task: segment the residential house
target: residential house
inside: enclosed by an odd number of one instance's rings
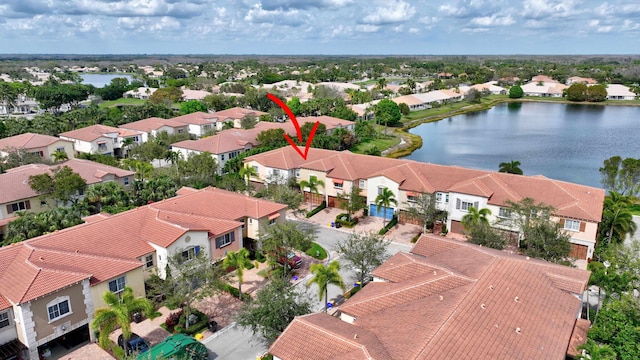
[[[469,86],[459,86],[459,90],[465,94],[469,92],[472,88],[482,93],[487,92],[494,95],[503,95],[507,94],[507,90],[503,87],[497,85],[497,81],[492,81],[481,84],[477,84]]]
[[[454,90],[436,90],[423,93],[419,93],[397,97],[390,99],[397,104],[406,103],[412,111],[422,110],[431,108],[435,104],[444,104],[442,103],[461,101],[463,98],[463,92]]]
[[[581,318],[584,291],[588,283],[590,272],[532,259],[437,236],[423,235],[409,253],[399,252],[373,271],[373,281],[338,307],[333,314],[317,313],[296,317],[270,347],[269,351],[277,360],[380,359],[551,359],[564,360],[568,355],[576,356],[575,346],[585,342],[589,321]]]
[[[525,84],[521,86],[523,90],[525,96],[553,97],[562,97],[564,90],[568,88],[568,86],[557,82],[558,81],[532,81],[532,82]]]
[[[520,235],[511,218],[509,203],[528,198],[555,208],[552,219],[560,223],[571,237],[572,257],[585,260],[592,258],[595,245],[598,225],[601,219],[605,192],[601,189],[550,179],[543,176],[525,176],[425,163],[408,160],[386,158],[320,149],[310,149],[306,162],[291,146],[247,157],[244,163],[257,169],[258,177],[254,182],[265,182],[268,177],[276,173],[288,178],[308,181],[312,176],[325,182],[325,187],[320,189],[322,196],[329,206],[338,206],[338,193],[347,193],[353,185],[362,189],[362,195],[366,196],[370,215],[389,219],[396,213],[402,221],[407,221],[406,211],[415,204],[419,194],[424,193],[434,197],[437,208],[448,213],[447,228],[452,233],[463,234],[461,221],[471,206],[478,209],[487,208],[491,210],[490,222],[497,228],[512,233],[517,239]],[[385,188],[390,189],[399,205],[382,209],[376,205],[375,198]],[[307,200],[314,197],[310,194],[306,194]]]
[[[142,133],[133,130],[121,129],[103,125],[98,124],[62,133],[58,136],[62,139],[68,140],[74,142],[74,148],[77,153],[85,153],[118,156],[122,156],[125,139],[131,139],[132,143],[138,144],[142,144]]]
[[[279,204],[213,188],[200,189],[182,188],[176,197],[117,214],[96,216],[86,223],[31,239],[15,245],[0,248],[0,355],[4,349],[15,349],[24,358],[37,359],[50,343],[68,341],[73,337],[88,338],[94,334],[88,330],[95,309],[105,306],[102,296],[105,291],[120,292],[127,286],[132,288],[135,296],[145,296],[144,280],[155,273],[164,278],[169,257],[179,252],[187,261],[198,253],[205,253],[213,262],[223,258],[228,251],[236,251],[244,247],[249,238],[257,238],[260,227],[285,220],[286,205]]]
[[[533,77],[532,76],[531,82],[542,82],[553,83],[557,83],[557,81],[550,77],[546,75],[537,75]]]
[[[59,166],[67,166],[80,175],[89,185],[114,181],[128,189],[134,178],[134,172],[82,159],[72,159],[62,163],[54,165],[32,164],[10,169],[0,175],[0,240],[6,233],[8,223],[13,220],[18,212],[22,211],[39,212],[50,209],[52,205],[44,201],[29,185],[29,177],[49,173]]]
[[[597,84],[597,80],[590,78],[585,78],[577,76],[571,76],[573,77],[569,77],[566,81],[566,85],[570,86],[571,85],[575,83],[581,83],[587,85],[593,85]]]
[[[222,171],[226,162],[236,157],[243,152],[250,150],[259,145],[257,138],[260,133],[264,131],[282,128],[284,132],[292,137],[296,135],[296,130],[293,122],[289,121],[283,123],[261,122],[251,129],[229,129],[218,132],[214,135],[196,140],[187,140],[171,144],[172,150],[180,153],[182,157],[186,159],[192,154],[210,153],[216,160],[218,167],[218,171]],[[331,135],[337,128],[342,128],[353,133],[355,132],[355,122],[327,116],[321,116],[319,117],[301,117],[297,118],[298,124],[301,127],[307,123],[312,123],[319,122],[325,126],[327,135]]]
[[[607,94],[607,100],[635,100],[638,96],[637,94],[631,91],[629,87],[619,84],[607,84],[606,88]]]
[[[138,87],[140,88],[130,90],[125,92],[123,96],[123,97],[130,98],[135,98],[143,100],[148,100],[151,95],[157,90],[157,88],[147,87]]]
[[[207,91],[201,90],[192,90],[187,88],[183,86],[182,89],[183,94],[182,97],[183,101],[199,100],[203,100],[206,96],[212,95],[212,93]]]
[[[203,136],[212,130],[216,128],[216,124],[218,117],[213,115],[209,113],[201,112],[192,113],[172,118],[172,121],[187,125],[189,133],[198,137],[202,137]]]
[[[38,106],[37,101],[33,98],[28,97],[24,94],[19,94],[14,104],[9,105],[6,101],[0,102],[0,115],[11,115],[15,114],[22,115],[31,114],[37,112]]]
[[[163,119],[161,118],[153,117],[121,125],[119,125],[119,128],[140,133],[141,135],[141,143],[145,143],[152,137],[157,137],[160,133],[165,132],[170,135],[180,134],[189,132],[189,125],[182,122],[175,121],[172,119]]]
[[[259,120],[260,116],[269,114],[264,112],[236,107],[228,109],[219,111],[217,111],[211,114],[216,120],[216,129],[221,130],[226,122],[231,122],[234,128],[242,128],[241,120],[247,116],[252,116]]]
[[[32,133],[26,133],[1,139],[0,140],[0,157],[7,156],[11,151],[22,150],[26,152],[36,154],[46,160],[55,161],[55,159],[51,156],[58,150],[65,152],[70,159],[74,158],[74,153],[73,142],[52,136]]]

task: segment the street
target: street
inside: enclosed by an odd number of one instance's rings
[[[264,343],[259,337],[253,335],[250,331],[234,325],[227,328],[204,340],[203,342],[210,352],[209,359],[255,360],[258,356],[267,352],[269,344]],[[355,272],[346,265],[337,255],[334,249],[338,242],[347,239],[350,234],[347,230],[328,227],[302,221],[292,220],[297,222],[303,228],[309,228],[313,230],[316,236],[316,242],[325,248],[329,255],[326,262],[338,259],[341,265],[340,273],[348,289],[352,286],[355,278]],[[317,312],[324,311],[324,295],[319,299],[318,294],[318,288],[316,284],[311,284],[308,288],[306,285],[312,275],[303,278],[295,285],[300,294],[307,294],[312,302],[313,310]],[[410,251],[410,245],[391,242],[387,251],[390,256],[400,251]],[[343,290],[334,285],[328,285],[328,296],[329,300],[335,299],[343,294]]]

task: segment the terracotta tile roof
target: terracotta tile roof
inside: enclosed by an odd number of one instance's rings
[[[308,360],[339,359],[361,360],[370,359],[393,359],[379,343],[379,339],[371,333],[363,329],[349,324],[323,313],[296,317],[279,338],[271,346],[270,353],[280,358],[287,359],[304,359]],[[294,344],[302,339],[306,341],[305,348],[300,348]],[[325,327],[330,327],[332,332],[324,331]],[[292,338],[289,334],[295,334]]]
[[[157,209],[226,220],[242,220],[247,217],[258,219],[268,216],[286,209],[286,205],[281,204],[256,198],[249,197],[236,193],[212,187],[209,187],[198,191],[185,194],[156,203],[152,204],[153,209]],[[229,204],[234,204],[234,206],[229,206]]]
[[[397,254],[374,271],[374,275],[389,282],[372,282],[338,308],[341,313],[356,318],[352,324],[329,320],[311,325],[308,317],[297,318],[271,347],[272,354],[286,360],[304,358],[311,353],[314,359],[334,359],[351,349],[344,349],[337,355],[321,349],[308,350],[320,337],[326,349],[343,349],[341,334],[365,334],[376,340],[376,346],[381,346],[392,359],[564,359],[576,324],[576,316],[581,308],[581,300],[571,292],[582,293],[588,281],[589,272],[514,255],[436,236],[422,236],[410,254]],[[326,319],[329,315],[317,314],[317,318]],[[369,343],[362,343],[366,350],[370,350]]]
[[[62,163],[53,165],[37,164],[30,164],[10,169],[0,175],[0,204],[9,203],[38,196],[38,194],[28,185],[29,177],[46,173],[52,174],[52,170],[60,166],[67,166],[80,175],[89,185],[101,182],[104,176],[111,174],[118,178],[129,176],[132,177],[135,173],[131,171],[118,168],[87,160],[77,159],[72,159]]]
[[[581,355],[582,351],[577,349],[580,345],[584,344],[587,340],[587,335],[590,328],[591,322],[586,319],[578,319],[576,322],[567,351],[567,354],[575,358],[579,355]]]
[[[489,204],[500,206],[508,206],[507,200],[516,202],[528,197],[552,206],[556,209],[555,215],[597,222],[601,220],[605,193],[603,189],[550,179],[543,176],[526,176],[418,162],[409,160],[395,159],[356,154],[346,151],[341,152],[328,150],[311,149],[305,162],[291,146],[247,157],[246,161],[255,161],[267,167],[289,170],[297,168],[303,168],[326,172],[328,177],[347,180],[366,179],[378,176],[384,176],[399,184],[399,188],[406,191],[431,193],[436,191],[445,192],[457,192],[486,197]]]
[[[0,311],[7,309],[12,307],[12,305],[6,297],[1,294],[0,295]]]
[[[236,107],[228,109],[219,111],[210,114],[219,119],[219,121],[223,121],[227,119],[241,119],[247,115],[252,114],[257,117],[259,117],[262,115],[266,115],[267,113],[259,111],[247,109]]]
[[[1,139],[0,140],[0,149],[31,149],[44,147],[52,144],[59,141],[64,142],[69,142],[68,140],[64,140],[53,136],[31,133],[26,133],[18,135]]]
[[[218,117],[212,114],[203,112],[197,112],[171,118],[172,121],[180,123],[184,125],[185,124],[203,125],[215,123],[218,119]]]
[[[54,291],[77,283],[85,279],[89,279],[91,275],[77,271],[53,270],[41,267],[29,260],[34,248],[25,243],[20,243],[12,246],[0,248],[0,262],[5,265],[0,264],[0,281],[3,285],[0,290],[1,294],[14,304],[20,304],[48,294]]]
[[[157,130],[165,126],[173,128],[181,128],[185,126],[185,124],[181,122],[174,121],[173,119],[165,119],[154,117],[145,119],[125,124],[119,126],[119,128],[124,129],[129,129],[148,133],[154,130]]]
[[[95,124],[90,126],[66,132],[59,134],[59,136],[67,138],[75,139],[89,142],[93,141],[101,137],[106,137],[105,133],[106,134],[112,133],[113,134],[119,134],[120,129],[113,127],[103,125],[99,124]]]

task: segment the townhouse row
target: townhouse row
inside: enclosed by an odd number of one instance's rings
[[[516,203],[528,197],[555,208],[551,218],[559,223],[571,237],[571,257],[584,260],[592,258],[596,240],[598,225],[601,220],[605,191],[601,189],[547,178],[543,176],[525,176],[425,163],[408,160],[386,158],[320,149],[311,149],[305,162],[291,146],[247,157],[244,164],[255,168],[257,175],[251,181],[257,186],[261,186],[274,174],[299,181],[314,178],[323,182],[325,187],[319,187],[320,197],[312,195],[309,188],[303,189],[306,198],[318,205],[323,199],[329,207],[339,207],[339,194],[349,194],[353,186],[361,189],[361,195],[365,197],[369,215],[388,218],[395,214],[403,221],[409,221],[405,211],[415,206],[420,194],[431,194],[436,208],[448,212],[446,225],[450,232],[463,234],[462,219],[471,206],[478,209],[487,208],[492,211],[489,219],[495,228],[511,233],[516,239],[521,236],[513,222],[507,221],[513,217],[509,203]],[[385,187],[390,190],[398,204],[382,209],[377,206],[376,198]]]
[[[213,261],[221,259],[229,252],[250,246],[249,241],[257,238],[261,227],[284,221],[287,206],[214,188],[199,190],[183,187],[176,197],[111,216],[100,214],[88,217],[83,224],[8,246],[0,248],[0,346],[0,354],[9,354],[27,359],[35,359],[52,344],[86,340],[95,336],[89,329],[95,309],[106,306],[101,298],[105,291],[121,292],[126,285],[133,289],[135,296],[145,296],[144,282],[152,273],[164,278],[168,259],[179,252],[187,261],[197,254],[204,253]]]

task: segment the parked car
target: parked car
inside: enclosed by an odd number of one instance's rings
[[[286,257],[282,256],[278,257],[278,263],[282,264],[283,266],[286,262],[290,268],[297,269],[301,267],[302,265],[302,258],[297,255],[293,252],[292,251],[286,253]]]
[[[138,335],[133,332],[125,344],[123,335],[121,333],[118,337],[117,341],[118,345],[124,349],[127,356],[129,356],[135,353],[143,353],[149,350],[150,346],[149,342],[144,339]]]

